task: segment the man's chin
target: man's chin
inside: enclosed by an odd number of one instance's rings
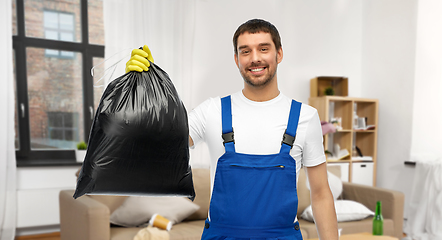
[[[258,80],[257,79],[253,80],[248,78],[244,78],[244,81],[249,85],[257,88],[264,87],[270,83],[271,81],[270,79]]]

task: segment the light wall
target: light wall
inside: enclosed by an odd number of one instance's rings
[[[277,26],[281,34],[284,53],[284,58],[278,69],[279,88],[288,96],[308,104],[309,90],[309,80],[316,76],[345,76],[349,78],[349,95],[355,97],[380,98],[377,183],[379,187],[391,188],[409,193],[407,189],[411,180],[402,175],[412,174],[413,169],[404,166],[404,161],[409,159],[409,150],[411,142],[411,123],[413,107],[413,98],[417,0],[404,1],[400,0],[335,0],[331,1],[313,0],[238,1],[230,0],[221,1],[197,0],[195,12],[195,34],[193,46],[194,52],[189,58],[192,63],[192,79],[187,90],[190,94],[185,103],[189,111],[203,101],[210,97],[227,95],[241,90],[243,84],[233,59],[232,36],[239,24],[251,18],[261,18],[269,20]],[[53,167],[49,168],[18,168],[19,206],[18,226],[21,234],[58,225],[58,200],[55,195],[60,189],[75,188],[75,180],[73,176],[77,167]],[[193,166],[207,166],[208,153],[204,145],[191,152]],[[46,175],[45,181],[31,184],[37,176]]]
[[[417,0],[410,0],[406,1],[396,0],[383,1],[379,0],[363,1],[362,50],[362,74],[361,97],[379,98],[378,158],[377,175],[377,185],[384,188],[394,189],[406,193],[405,206],[408,204],[414,173],[414,167],[404,165],[404,161],[410,161],[410,153],[412,134],[413,104],[414,97],[416,36]],[[405,215],[407,215],[407,207],[405,207]]]
[[[278,69],[278,78],[279,86],[285,94],[307,104],[309,95],[309,80],[316,76],[347,76],[350,80],[350,93],[354,96],[359,96],[361,92],[361,35],[362,31],[361,6],[361,1],[273,1],[261,0],[253,1],[255,7],[251,7],[251,1],[239,1],[229,0],[220,5],[217,1],[198,1],[196,12],[195,40],[194,44],[193,67],[192,97],[188,105],[194,107],[209,97],[222,96],[242,90],[243,81],[234,62],[232,38],[237,27],[242,23],[252,18],[260,18],[268,20],[277,27],[281,35],[284,54],[284,58]]]

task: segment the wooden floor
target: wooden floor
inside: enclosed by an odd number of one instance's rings
[[[58,232],[53,232],[55,233],[50,233],[34,235],[22,236],[15,237],[15,240],[60,240],[60,233]]]

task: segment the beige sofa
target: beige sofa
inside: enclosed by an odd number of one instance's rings
[[[62,190],[59,195],[60,207],[60,224],[61,240],[132,240],[141,228],[128,228],[111,226],[109,218],[111,213],[121,205],[126,197],[118,196],[83,196],[75,200],[72,196],[75,190]],[[383,201],[384,234],[401,238],[402,234],[403,218],[404,196],[401,192],[349,183],[343,183],[343,192],[340,198],[357,201],[374,211],[377,200]],[[200,206],[199,210],[182,222],[174,225],[169,233],[170,240],[195,240],[200,239],[203,229],[210,200],[210,178],[208,169],[193,169],[194,185],[196,193],[195,203]],[[339,223],[337,227],[342,228],[342,234],[347,234],[363,232],[371,232],[372,217],[363,220]],[[306,187],[306,179],[305,174],[302,169],[299,176],[298,189],[299,202],[298,211],[299,217],[305,208],[310,205],[309,191]],[[300,219],[301,231],[304,239],[318,237],[314,223]],[[339,168],[329,167],[329,170],[339,176]]]

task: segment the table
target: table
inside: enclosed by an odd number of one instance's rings
[[[339,239],[340,240],[397,240],[399,239],[394,237],[388,236],[375,236],[370,233],[358,233],[356,234],[349,234],[341,235]],[[313,239],[307,239],[310,240],[320,240],[317,238]]]

